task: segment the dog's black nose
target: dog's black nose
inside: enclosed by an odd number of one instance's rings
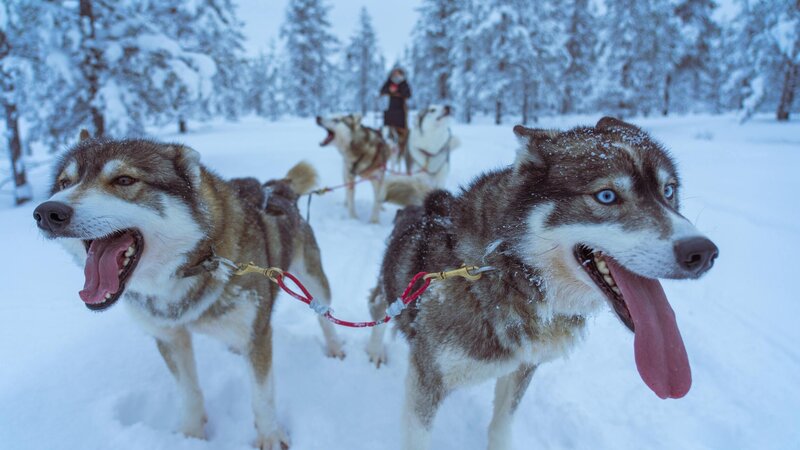
[[[44,230],[53,232],[61,230],[68,225],[73,214],[73,209],[69,206],[63,203],[54,201],[50,201],[40,204],[34,211],[33,216],[37,223],[38,227]]]
[[[322,117],[320,116],[316,116],[316,122],[317,124],[321,124],[322,121]]]
[[[674,246],[674,249],[677,261],[682,268],[694,274],[700,274],[711,268],[718,254],[718,248],[712,241],[704,237],[694,237],[677,241]]]

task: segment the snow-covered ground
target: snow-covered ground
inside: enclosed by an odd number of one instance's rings
[[[633,361],[632,337],[608,311],[592,321],[586,341],[567,358],[540,367],[515,417],[515,448],[689,449],[694,448],[800,448],[800,298],[790,286],[797,276],[797,253],[800,246],[800,123],[778,124],[764,117],[740,126],[733,117],[693,117],[636,120],[672,149],[683,174],[683,212],[717,243],[722,253],[714,269],[699,282],[664,282],[679,322],[693,368],[693,388],[683,400],[660,401],[640,380]],[[195,339],[199,374],[209,416],[208,441],[190,440],[176,433],[177,397],[173,382],[152,341],[127,316],[122,306],[97,315],[86,310],[77,294],[83,283],[82,268],[75,266],[59,246],[40,237],[31,216],[33,205],[13,209],[5,187],[0,195],[0,289],[0,449],[247,449],[255,437],[246,372],[242,360],[203,335]],[[363,353],[369,331],[341,329],[349,356],[343,361],[324,358],[316,318],[307,307],[282,294],[273,320],[279,418],[291,433],[294,449],[397,449],[407,347],[400,337],[389,341],[390,364],[376,371]],[[226,177],[255,175],[263,179],[282,176],[291,165],[304,158],[320,169],[324,185],[340,184],[340,159],[333,147],[317,147],[324,134],[309,120],[286,120],[276,123],[248,118],[238,123],[196,124],[190,135],[156,134],[161,139],[186,142],[202,153],[204,163]],[[349,319],[367,319],[366,296],[375,279],[395,208],[387,207],[379,225],[366,224],[372,190],[359,188],[357,205],[362,221],[347,219],[341,190],[313,199],[311,219],[332,284],[336,314]],[[454,393],[439,411],[433,434],[434,449],[485,448],[494,385],[486,383]],[[455,188],[482,171],[510,163],[516,143],[509,126],[477,125],[454,127],[464,145],[454,155],[450,188]],[[41,166],[31,172],[37,202],[44,200],[49,169]],[[542,126],[561,127],[597,121],[597,117],[546,119]]]

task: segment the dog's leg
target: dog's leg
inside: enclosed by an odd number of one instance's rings
[[[413,161],[409,149],[409,137],[410,131],[408,128],[399,130],[398,145],[405,161],[407,175],[411,175],[413,167]]]
[[[412,345],[411,353],[412,355],[406,380],[406,392],[403,416],[403,450],[427,450],[430,445],[430,433],[434,417],[446,393],[441,377],[436,370],[427,370],[420,368],[413,355],[415,350]]]
[[[383,200],[384,193],[383,191],[384,177],[383,173],[375,178],[371,178],[371,183],[373,188],[374,196],[374,201],[372,211],[369,222],[372,223],[379,223],[379,216]]]
[[[355,177],[349,172],[349,167],[345,166],[343,178],[346,185],[346,207],[351,218],[357,219],[357,216],[355,208]]]
[[[383,340],[387,325],[383,324],[372,328],[368,344],[366,350],[370,360],[378,368],[387,362],[387,358],[386,351]],[[376,287],[371,290],[368,305],[372,320],[380,320],[385,317],[387,304],[384,299],[384,296],[380,294],[380,288]]]
[[[191,336],[186,329],[181,327],[173,330],[165,330],[157,335],[156,339],[157,347],[178,385],[181,402],[182,414],[180,429],[184,435],[200,439],[205,439],[204,427],[207,420],[204,407],[204,400],[198,381]]]
[[[489,450],[506,450],[511,449],[512,423],[513,415],[531,380],[535,366],[523,365],[515,371],[497,379],[495,389],[494,410],[492,419],[489,428]]]
[[[248,363],[251,374],[252,390],[252,405],[257,433],[257,439],[255,446],[260,450],[283,450],[289,448],[289,440],[284,431],[278,424],[276,411],[272,359],[272,331],[268,324],[262,327],[256,326],[253,331],[253,338],[248,356]],[[270,320],[267,315],[266,320]]]
[[[436,188],[440,189],[444,189],[446,180],[449,173],[450,163],[446,161],[440,169],[438,173],[433,176],[433,184]]]
[[[319,248],[309,226],[307,233],[305,233],[303,245],[303,256],[298,265],[301,279],[305,280],[306,286],[314,299],[319,301],[325,305],[330,306],[331,302],[331,294],[329,282],[324,272],[322,267]],[[344,359],[345,355],[342,342],[337,333],[334,326],[330,321],[320,315],[318,318],[323,334],[325,341],[325,352],[327,356]]]

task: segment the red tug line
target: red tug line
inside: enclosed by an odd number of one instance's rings
[[[245,264],[238,264],[230,263],[235,268],[233,275],[238,276],[250,273],[258,273],[268,278],[275,283],[286,293],[307,305],[317,313],[336,325],[353,328],[367,328],[387,323],[402,312],[407,306],[419,298],[428,288],[432,281],[445,279],[458,276],[471,281],[479,279],[483,272],[495,269],[490,266],[480,268],[475,266],[463,266],[458,269],[440,272],[419,272],[413,277],[400,297],[389,305],[384,318],[376,321],[358,322],[347,321],[335,317],[330,307],[317,301],[297,277],[290,273],[276,268],[261,268],[251,263]],[[294,284],[300,292],[292,289],[285,282],[286,277]],[[422,282],[416,290],[414,288],[421,280]]]

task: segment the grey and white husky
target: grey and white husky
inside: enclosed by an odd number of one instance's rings
[[[273,379],[271,314],[277,290],[265,277],[230,277],[230,270],[216,255],[238,262],[253,262],[263,267],[274,266],[300,272],[315,298],[330,304],[329,284],[320,263],[320,253],[312,231],[296,208],[297,195],[312,189],[317,173],[306,163],[297,164],[284,179],[270,181],[263,186],[253,178],[225,181],[201,165],[197,152],[183,145],[134,140],[85,139],[63,155],[55,171],[50,199],[35,208],[34,216],[44,235],[63,244],[84,268],[85,284],[79,295],[90,311],[105,310],[121,299],[135,320],[155,338],[157,347],[179,386],[182,413],[181,430],[187,436],[203,438],[206,414],[196,372],[191,333],[200,332],[216,338],[246,359],[251,378],[258,449],[284,449],[289,441],[276,420]],[[330,322],[320,318],[329,356],[343,357],[342,347]]]
[[[595,127],[579,127],[564,132],[514,127],[522,146],[512,167],[482,175],[456,197],[444,191],[431,192],[423,206],[400,210],[386,251],[377,287],[372,292],[369,304],[373,318],[382,318],[388,305],[398,297],[414,274],[420,271],[438,271],[465,263],[493,267],[474,283],[454,278],[433,284],[417,303],[397,316],[396,324],[411,345],[404,412],[404,449],[427,449],[432,420],[442,400],[451,390],[488,379],[496,378],[494,413],[489,429],[489,449],[509,449],[512,417],[538,365],[566,354],[580,338],[590,316],[608,305],[634,334],[634,355],[641,378],[660,398],[684,397],[691,385],[690,366],[675,316],[657,279],[696,279],[711,268],[718,253],[717,247],[679,213],[680,184],[675,164],[662,147],[638,127],[613,118],[602,118]],[[374,329],[367,349],[372,361],[379,366],[386,358],[383,342],[384,327]]]

